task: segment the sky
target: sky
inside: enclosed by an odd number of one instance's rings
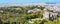
[[[60,0],[0,0],[0,3],[27,3],[38,2],[52,2],[50,3],[54,2],[52,3],[56,2],[60,2]]]

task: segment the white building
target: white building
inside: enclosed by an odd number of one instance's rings
[[[54,16],[54,18],[56,18],[58,14],[59,13],[54,12],[50,12],[50,17]]]
[[[29,22],[30,23],[34,23],[34,21],[39,20],[40,20],[40,18],[37,18],[33,19],[29,19],[28,23]]]
[[[44,8],[43,19],[48,19],[49,17],[49,13],[46,8],[45,10]]]
[[[1,9],[0,12],[3,12]]]
[[[45,7],[46,8],[49,10],[58,11],[60,11],[60,5],[58,4],[46,4]]]
[[[35,9],[29,10],[28,9],[28,13],[35,12],[40,12],[41,10],[36,8]]]

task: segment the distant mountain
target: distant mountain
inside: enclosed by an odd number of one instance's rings
[[[30,5],[31,6],[35,5],[39,5],[43,3],[0,3],[0,7],[4,7],[13,6],[26,6]]]
[[[57,4],[55,3],[48,3],[48,2],[45,4]]]
[[[48,3],[44,3],[38,2],[40,3],[0,3],[0,7],[4,7],[13,6],[30,6],[39,5],[50,4],[57,4],[55,3],[50,3],[46,2]]]

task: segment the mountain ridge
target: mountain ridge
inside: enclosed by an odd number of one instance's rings
[[[38,2],[40,3],[36,2],[38,3],[0,3],[0,7],[4,7],[13,6],[28,6],[39,5],[50,4],[58,4],[56,3],[50,3],[46,2],[48,3]],[[60,3],[59,1],[58,3]]]

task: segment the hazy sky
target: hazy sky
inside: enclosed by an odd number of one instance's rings
[[[60,0],[0,0],[0,3],[26,3],[37,2],[60,2]]]

